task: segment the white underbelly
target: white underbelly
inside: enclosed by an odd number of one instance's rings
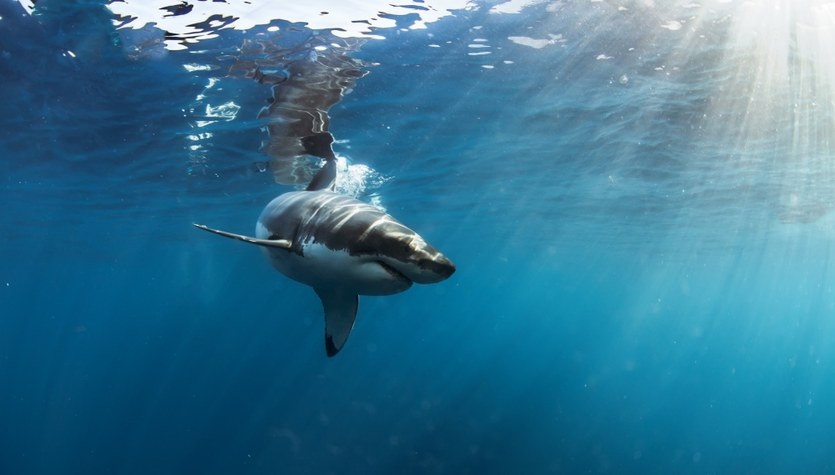
[[[411,282],[399,275],[393,273],[381,265],[379,261],[370,256],[352,256],[343,250],[335,251],[317,243],[308,243],[303,246],[303,256],[284,249],[262,248],[275,269],[290,278],[313,287],[338,287],[362,295],[388,295],[404,291],[411,286]]]

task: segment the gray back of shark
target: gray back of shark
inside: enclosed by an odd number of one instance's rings
[[[354,325],[358,306],[358,295],[388,295],[404,291],[414,283],[435,283],[445,280],[455,272],[455,266],[452,262],[415,232],[372,205],[329,190],[336,173],[330,168],[336,165],[329,161],[311,183],[308,190],[284,193],[273,200],[264,208],[256,224],[256,237],[250,237],[213,229],[201,225],[194,225],[204,230],[261,246],[273,267],[290,278],[312,287],[321,299],[325,316],[325,345],[328,356],[334,356],[344,345]]]

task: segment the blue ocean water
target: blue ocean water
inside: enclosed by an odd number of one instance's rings
[[[275,7],[274,22],[243,29],[219,28],[184,49],[165,49],[149,29],[116,28],[105,4],[83,0],[40,2],[30,15],[20,3],[0,0],[0,198],[4,204],[0,232],[0,474],[252,474],[495,473],[736,474],[835,473],[835,295],[833,289],[835,67],[830,56],[833,10],[827,2],[506,2],[472,2],[418,28],[412,26],[423,12],[445,10],[416,0],[408,14],[378,14],[397,25],[373,30],[351,53],[368,71],[329,113],[337,153],[383,177],[356,191],[416,230],[454,260],[459,270],[447,281],[386,297],[362,297],[357,324],[345,348],[333,359],[324,355],[321,307],[315,293],[271,270],[258,249],[199,232],[193,221],[248,234],[265,203],[293,186],[277,184],[265,163],[263,122],[256,119],[271,93],[267,85],[230,73],[230,59],[244,42],[274,26],[291,37],[313,31]]]

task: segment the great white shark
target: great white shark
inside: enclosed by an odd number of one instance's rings
[[[407,290],[414,283],[426,284],[440,282],[451,276],[457,270],[451,260],[424,240],[420,235],[376,207],[332,190],[336,175],[336,160],[327,160],[305,190],[289,192],[280,195],[267,204],[257,221],[254,237],[213,229],[201,224],[193,224],[199,229],[260,246],[273,267],[289,278],[312,287],[322,302],[325,320],[325,348],[328,356],[334,356],[343,348],[354,325],[358,307],[358,295],[390,295]]]

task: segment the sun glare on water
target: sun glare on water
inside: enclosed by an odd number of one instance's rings
[[[729,88],[723,90],[721,104],[733,104],[741,109],[733,112],[742,115],[742,121],[736,130],[739,156],[746,156],[750,146],[761,151],[763,142],[769,145],[774,152],[764,170],[773,175],[768,178],[779,184],[780,220],[795,222],[813,221],[831,209],[835,171],[835,149],[833,145],[835,134],[835,3],[821,0],[761,0],[742,3],[733,16],[728,41],[730,55],[726,60],[734,62],[736,73]]]
[[[745,119],[747,128],[752,123],[759,129],[758,119],[775,115],[792,117],[793,144],[799,146],[817,145],[820,139],[828,138],[815,133],[817,119],[823,117],[818,112],[822,106],[832,106],[835,66],[835,4],[821,1],[771,0],[743,3],[734,17],[728,40],[733,54],[738,56],[729,60],[738,61],[739,77],[750,83],[747,87],[751,100]],[[831,129],[831,122],[825,129]]]
[[[738,192],[747,190],[747,195],[735,195],[750,200],[767,200],[781,223],[811,223],[829,215],[835,201],[835,2],[823,0],[755,0],[747,1],[717,0],[680,4],[674,8],[656,3],[642,5],[659,14],[658,27],[676,35],[677,64],[682,70],[699,71],[710,81],[702,129],[708,145],[716,147],[715,156],[727,158],[714,171],[722,176],[724,190],[729,185]],[[709,60],[697,59],[699,52],[715,49]]]

